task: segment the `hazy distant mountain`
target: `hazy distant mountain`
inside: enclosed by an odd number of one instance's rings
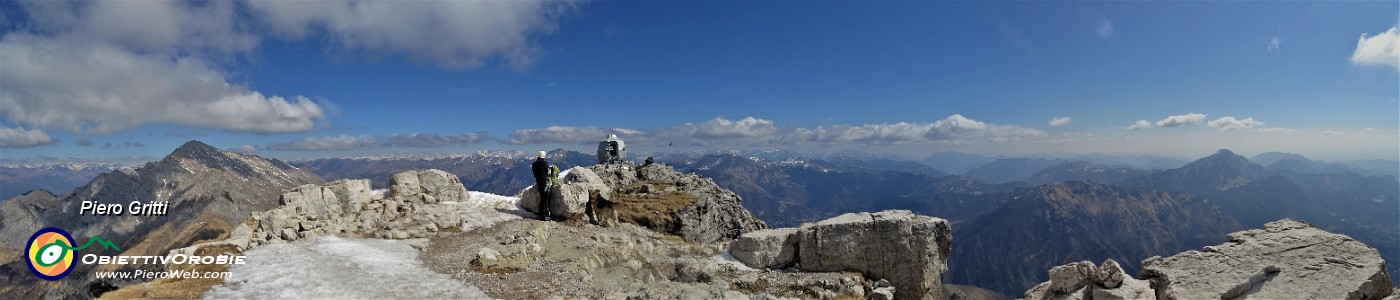
[[[965,175],[971,177],[991,183],[1004,183],[1016,181],[1024,181],[1030,178],[1038,172],[1054,165],[1065,163],[1066,161],[1058,159],[1030,158],[1002,158],[972,169],[966,172]]]
[[[356,158],[332,158],[293,162],[292,164],[329,180],[360,178],[370,179],[373,186],[377,188],[383,188],[392,174],[408,170],[440,169],[461,177],[462,182],[469,190],[486,192],[501,195],[513,195],[520,190],[534,184],[530,166],[536,155],[522,152],[512,153],[479,152],[474,154],[444,157]],[[596,163],[596,155],[557,149],[549,152],[549,162],[560,166],[561,170],[577,166],[584,166]]]
[[[1250,158],[1250,160],[1264,166],[1266,170],[1272,172],[1285,171],[1302,174],[1340,173],[1353,171],[1347,165],[1335,163],[1329,163],[1319,160],[1314,160],[1298,154],[1278,152],[1265,152]]]
[[[1217,191],[1204,195],[1223,211],[1232,216],[1243,226],[1247,228],[1261,227],[1263,224],[1285,218],[1290,218],[1304,220],[1315,220],[1326,215],[1321,212],[1323,208],[1309,199],[1295,183],[1281,176],[1271,176],[1225,191]]]
[[[743,205],[761,219],[775,226],[794,226],[806,221],[818,220],[849,212],[895,209],[909,209],[922,214],[934,215],[952,220],[966,219],[994,208],[1006,198],[1001,195],[1013,189],[1017,185],[988,185],[967,177],[957,176],[932,177],[928,175],[880,170],[868,167],[837,167],[826,161],[792,159],[781,161],[770,161],[754,157],[743,157],[731,155],[707,155],[700,158],[671,162],[677,170],[690,171],[712,179],[722,187],[732,190],[743,198]],[[846,164],[860,164],[854,161]]]
[[[965,174],[967,171],[994,161],[997,158],[974,154],[947,151],[935,153],[920,162],[926,165],[938,170],[952,174]]]
[[[1344,161],[1338,162],[1350,167],[1359,174],[1368,176],[1373,175],[1388,175],[1400,178],[1400,161],[1393,160],[1373,159],[1368,160],[1358,160]]]
[[[1289,158],[1280,160],[1265,166],[1266,170],[1274,173],[1283,172],[1288,172],[1302,174],[1316,174],[1343,173],[1352,172],[1352,169],[1345,165],[1336,163],[1327,163],[1319,161],[1302,160]]]
[[[1190,161],[1150,155],[1117,155],[1109,154],[1095,153],[1091,154],[1076,155],[1065,157],[1066,159],[1086,161],[1102,165],[1119,165],[1128,166],[1140,169],[1150,170],[1155,169],[1171,169],[1178,168]]]
[[[1047,279],[1046,270],[1055,266],[1081,260],[1099,262],[1110,257],[1124,263],[1123,267],[1129,274],[1136,275],[1138,266],[1135,262],[1156,255],[1162,255],[1219,243],[1221,235],[1241,228],[1240,224],[1203,198],[1180,193],[1135,190],[1085,181],[1072,181],[1067,183],[1039,186],[1016,193],[1009,201],[990,213],[953,226],[955,239],[947,279],[949,283],[974,285],[1014,296]]]
[[[91,180],[99,174],[117,169],[119,165],[97,165],[91,166],[79,164],[63,165],[50,164],[46,165],[30,165],[0,166],[0,199],[6,199],[35,190],[41,189],[51,191],[65,192],[82,185]]]
[[[899,161],[883,158],[861,158],[849,156],[838,156],[823,160],[833,166],[839,168],[850,170],[890,171],[926,175],[932,177],[941,177],[951,175],[944,172],[919,163],[904,161]]]
[[[1036,185],[1057,183],[1076,180],[1086,180],[1101,183],[1116,183],[1134,177],[1145,175],[1151,172],[1127,166],[1114,166],[1104,165],[1083,161],[1071,161],[1048,167],[1037,172],[1025,180],[1029,184]]]
[[[1307,162],[1313,162],[1314,160],[1298,154],[1281,152],[1265,152],[1249,158],[1249,160],[1264,166],[1268,166],[1283,160],[1293,160]]]
[[[1226,149],[1221,149],[1214,154],[1197,160],[1176,169],[1165,170],[1139,177],[1131,178],[1122,182],[1124,186],[1165,191],[1178,191],[1199,194],[1228,190],[1248,183],[1266,175],[1263,167]]]

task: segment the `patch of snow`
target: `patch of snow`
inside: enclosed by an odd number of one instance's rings
[[[504,196],[474,191],[469,191],[470,196],[468,200],[453,204],[474,208],[463,210],[461,228],[463,232],[481,228],[488,228],[499,222],[533,216],[533,214],[523,209],[520,205],[519,197]]]
[[[247,264],[233,266],[224,284],[214,287],[203,296],[207,299],[307,299],[419,299],[434,298],[479,299],[489,298],[480,289],[446,275],[432,272],[425,268],[418,259],[419,251],[410,246],[411,240],[350,239],[333,236],[290,243],[265,245],[246,252]]]
[[[727,251],[726,251],[718,255],[711,257],[710,260],[716,263],[722,267],[726,265],[733,266],[734,270],[743,271],[757,271],[756,269],[749,267],[740,261],[735,258]]]

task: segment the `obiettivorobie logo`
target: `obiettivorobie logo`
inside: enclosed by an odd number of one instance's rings
[[[31,237],[25,249],[26,261],[29,268],[37,277],[52,281],[59,280],[71,273],[76,263],[103,265],[156,265],[179,264],[202,265],[218,264],[223,265],[246,264],[246,257],[242,255],[196,255],[188,253],[172,253],[164,256],[154,255],[102,255],[87,253],[78,258],[76,252],[91,247],[96,244],[107,250],[123,251],[115,243],[97,236],[90,237],[83,246],[74,246],[74,238],[64,230],[52,227],[48,227],[39,230]],[[149,278],[153,275],[166,276],[154,273],[146,272],[143,276]]]
[[[52,227],[47,227],[39,230],[30,238],[25,250],[28,267],[35,275],[43,279],[52,281],[61,279],[73,271],[75,251],[86,249],[96,243],[102,245],[105,249],[122,251],[111,242],[96,236],[91,237],[84,245],[75,247],[72,236],[65,231]]]

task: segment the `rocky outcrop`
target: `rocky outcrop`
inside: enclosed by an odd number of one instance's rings
[[[1377,250],[1343,235],[1326,232],[1307,223],[1285,219],[1266,224],[1264,228],[1237,232],[1227,235],[1227,243],[1215,246],[1208,246],[1200,251],[1189,251],[1165,258],[1155,257],[1143,261],[1143,278],[1151,281],[1158,299],[1230,299],[1243,297],[1265,299],[1382,299],[1392,294],[1392,281]]]
[[[658,163],[640,167],[629,163],[619,164],[601,164],[588,167],[612,190],[611,201],[616,203],[615,210],[620,221],[639,225],[659,231],[678,235],[688,241],[700,243],[710,243],[734,239],[745,233],[768,228],[767,224],[756,218],[742,206],[740,197],[730,191],[720,187],[712,180],[693,174],[680,174],[669,166]]]
[[[951,245],[951,228],[947,220],[916,215],[906,210],[891,210],[874,213],[851,213],[814,223],[803,224],[800,228],[785,228],[756,231],[745,234],[730,244],[730,254],[751,268],[774,268],[796,264],[802,271],[817,272],[859,272],[869,278],[887,281],[889,289],[881,289],[871,296],[890,294],[899,299],[943,299],[945,295],[941,282]]]
[[[940,299],[944,297],[941,281],[952,242],[951,227],[945,219],[916,215],[906,210],[893,210],[874,213],[851,213],[814,223],[803,224],[798,232],[798,253],[801,269],[808,271],[858,271],[869,277],[889,280],[896,289],[896,299]]]
[[[426,237],[446,229],[462,229],[464,221],[463,217],[470,209],[462,204],[470,199],[470,195],[455,176],[439,170],[401,172],[393,175],[388,192],[371,190],[369,180],[339,180],[323,185],[303,185],[285,192],[279,199],[281,206],[265,212],[253,214],[249,222],[251,246],[281,241],[289,241],[326,235],[404,239]]]
[[[1187,251],[1167,258],[1153,257],[1142,261],[1143,280],[1129,277],[1116,262],[1110,259],[1097,267],[1087,261],[1058,266],[1050,270],[1050,280],[1025,292],[1024,299],[1229,299],[1246,298],[1269,299],[1383,299],[1394,294],[1391,278],[1385,273],[1385,264],[1377,251],[1344,235],[1329,233],[1304,222],[1285,219],[1266,224],[1264,228],[1235,232],[1227,235],[1227,244],[1206,247],[1201,251]]]
[[[565,219],[571,219],[584,216],[590,197],[590,193],[594,193],[605,199],[612,199],[612,189],[596,174],[591,170],[580,167],[575,167],[568,170],[560,179],[560,186],[557,191],[551,195],[550,210],[553,217]],[[518,194],[521,199],[521,205],[525,210],[537,214],[541,214],[539,194],[532,185]]]
[[[1098,266],[1087,260],[1055,267],[1049,271],[1050,280],[1042,283],[1025,292],[1024,299],[1029,300],[1054,299],[1145,299],[1154,297],[1152,289],[1147,281],[1134,279],[1126,275],[1120,265],[1112,259],[1108,259]]]
[[[457,200],[466,200],[469,195],[458,177],[444,171],[433,169],[415,172],[402,172],[394,174],[389,180],[390,190],[390,196],[407,202],[428,203],[438,203],[440,199]]]
[[[781,228],[779,229],[769,229],[750,232],[743,235],[730,244],[730,252],[732,256],[749,266],[755,268],[771,268],[776,269],[795,264],[798,245],[797,234],[798,228]]]
[[[39,189],[28,192],[0,203],[0,247],[11,248],[20,248],[24,247],[30,236],[39,229],[45,227],[42,217],[45,212],[52,210],[58,206],[58,198],[46,190]]]

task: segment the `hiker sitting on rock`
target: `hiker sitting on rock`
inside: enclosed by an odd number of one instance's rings
[[[532,172],[536,183],[535,186],[539,194],[540,204],[540,218],[547,221],[551,219],[550,202],[550,184],[552,180],[551,175],[551,165],[545,161],[546,151],[539,151],[539,156],[532,165]]]

